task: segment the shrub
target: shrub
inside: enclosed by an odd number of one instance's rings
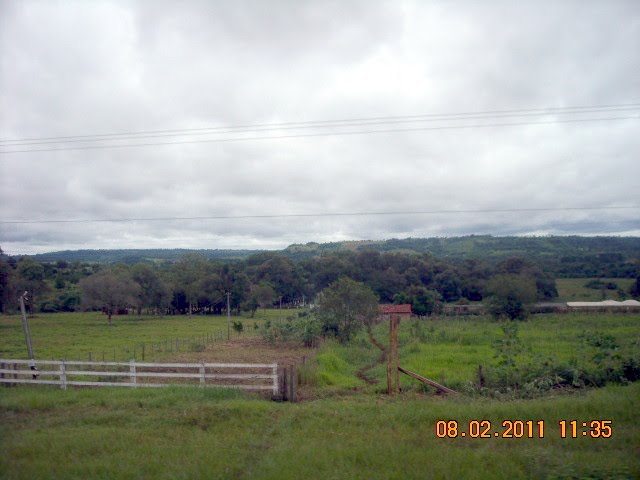
[[[505,317],[511,320],[524,320],[528,317],[530,305],[536,300],[536,286],[534,280],[526,276],[509,274],[510,275],[498,275],[490,280],[487,289],[490,295],[488,306],[489,312],[496,318]]]
[[[244,330],[244,326],[242,322],[242,321],[237,320],[239,321],[233,321],[232,326],[234,330],[235,331],[239,334],[241,334]]]
[[[378,316],[378,298],[368,286],[345,277],[342,277],[323,290],[318,296],[317,317],[321,324],[322,332],[328,336],[334,336],[341,342],[347,342],[366,324],[372,324]]]

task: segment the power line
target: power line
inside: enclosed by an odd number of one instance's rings
[[[508,209],[449,210],[407,211],[373,212],[346,212],[295,214],[238,215],[221,216],[168,217],[134,218],[104,219],[40,220],[0,220],[0,224],[46,224],[93,223],[120,222],[142,222],[175,221],[214,220],[245,219],[303,218],[316,217],[341,217],[372,216],[419,215],[458,214],[499,213],[562,211],[622,210],[640,208],[637,206],[579,207],[537,208]]]
[[[432,122],[468,120],[478,120],[500,118],[542,116],[540,115],[571,115],[593,113],[629,112],[639,108],[635,106],[626,106],[613,108],[598,108],[555,112],[551,110],[543,110],[532,112],[523,111],[523,113],[502,113],[489,115],[479,114],[449,114],[445,117],[421,116],[391,117],[387,120],[373,118],[357,120],[322,121],[315,124],[311,122],[302,122],[298,124],[267,124],[254,126],[216,127],[197,129],[174,130],[166,132],[133,133],[129,135],[121,134],[107,134],[87,135],[75,137],[55,137],[35,139],[27,142],[23,140],[7,141],[0,141],[4,147],[13,146],[45,145],[57,143],[61,144],[132,140],[151,138],[197,136],[232,133],[250,133],[289,130],[328,128],[332,128],[426,122]],[[104,138],[111,135],[113,138]]]
[[[127,239],[126,244],[147,244],[157,242],[183,242],[187,241],[208,242],[218,242],[223,241],[229,237],[242,238],[257,238],[263,241],[272,241],[272,243],[258,243],[239,247],[235,243],[233,247],[224,246],[215,248],[223,250],[254,249],[261,246],[272,246],[277,243],[282,243],[280,239],[290,239],[317,238],[353,236],[361,237],[358,241],[378,241],[371,238],[374,236],[378,237],[383,236],[388,239],[418,235],[436,236],[444,234],[443,230],[449,231],[446,235],[462,236],[467,235],[486,235],[491,233],[481,233],[477,230],[470,229],[460,231],[453,227],[444,226],[438,230],[386,231],[352,231],[341,233],[307,233],[274,235],[270,237],[231,233],[226,236],[221,235],[214,237],[206,236],[196,237],[192,236],[186,237],[176,237],[137,239]],[[579,228],[612,225],[618,226],[618,232],[621,228],[628,229],[640,229],[640,220],[619,220],[596,221],[556,222],[532,225],[532,224],[501,224],[500,229],[516,229],[520,230],[545,229],[561,227]],[[86,245],[86,242],[78,243],[65,243],[65,245]],[[338,239],[339,240],[323,240],[326,244],[335,241],[347,241]],[[370,237],[366,239],[362,237]]]
[[[616,117],[560,120],[537,122],[519,122],[484,124],[426,127],[421,127],[397,129],[387,129],[341,132],[330,132],[274,136],[226,138],[220,139],[196,140],[167,142],[90,146],[19,150],[8,150],[0,151],[0,154],[66,151],[77,150],[89,150],[123,148],[191,144],[217,143],[247,141],[313,137],[359,135],[370,134],[420,131],[500,127],[531,125],[541,125],[567,123],[575,123],[624,120],[638,120],[640,116],[630,116],[628,117]]]
[[[59,140],[81,138],[140,135],[161,133],[194,132],[207,130],[238,129],[269,127],[280,127],[296,125],[303,125],[333,123],[356,122],[405,119],[432,118],[439,117],[443,118],[472,115],[511,114],[537,112],[537,114],[570,113],[585,113],[584,110],[595,109],[624,109],[630,107],[639,107],[640,103],[595,105],[566,107],[552,107],[528,109],[493,110],[450,113],[395,116],[384,116],[312,121],[254,124],[183,129],[161,130],[134,131],[115,133],[91,134],[68,136],[38,137],[32,137],[13,139],[0,139],[0,143],[45,140]]]

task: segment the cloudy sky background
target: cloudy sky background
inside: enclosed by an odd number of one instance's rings
[[[640,208],[598,209],[640,206],[640,3],[635,0],[495,2],[300,1],[0,1],[0,203],[0,247],[9,254],[88,248],[282,248],[292,243],[477,234],[509,235],[580,234],[640,235]],[[321,128],[310,124],[215,132],[188,129],[337,120],[461,113],[593,106],[633,105],[624,109],[510,117],[493,114],[478,119],[422,118],[429,121]],[[176,132],[100,137],[100,142],[46,143],[8,140],[169,130]],[[9,223],[29,221],[179,218],[189,217],[254,217],[217,219],[60,223]],[[346,216],[288,216],[342,213],[443,212],[465,212]],[[439,129],[342,135],[323,134],[427,127]],[[474,210],[557,209],[544,211],[467,213]],[[487,126],[498,123],[528,123],[514,126]],[[121,146],[170,142],[174,145]]]

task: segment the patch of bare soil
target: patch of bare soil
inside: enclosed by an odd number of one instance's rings
[[[272,344],[259,337],[251,337],[247,336],[233,339],[225,342],[217,342],[206,346],[205,350],[201,352],[192,352],[176,353],[174,359],[179,362],[214,363],[276,363],[280,366],[299,365],[315,354],[315,349],[307,348],[294,343],[288,344]]]

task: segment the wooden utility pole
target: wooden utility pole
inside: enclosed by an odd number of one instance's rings
[[[390,318],[389,323],[389,345],[386,353],[387,361],[387,392],[390,396],[393,394],[392,383],[392,353],[393,343],[392,339],[393,335],[393,330],[392,321]]]
[[[33,348],[32,347],[30,331],[26,314],[25,299],[29,293],[26,291],[19,297],[20,308],[22,316],[22,324],[25,337],[28,354],[30,360],[34,360]]]
[[[399,323],[400,319],[398,315],[391,314],[389,322],[389,348],[387,354],[387,384],[388,394],[393,395],[399,392],[399,364],[398,341]]]
[[[23,329],[29,358],[31,361],[30,365],[30,369],[37,372],[37,369],[34,360],[35,360],[32,345],[30,331],[28,322],[26,314],[25,299],[27,298],[28,293],[26,290],[19,298],[20,308],[21,312]],[[35,379],[37,378],[37,374],[34,373],[33,378]]]
[[[227,314],[228,334],[228,340],[230,340],[231,325],[230,314],[230,292],[228,292],[226,293],[227,299]]]

